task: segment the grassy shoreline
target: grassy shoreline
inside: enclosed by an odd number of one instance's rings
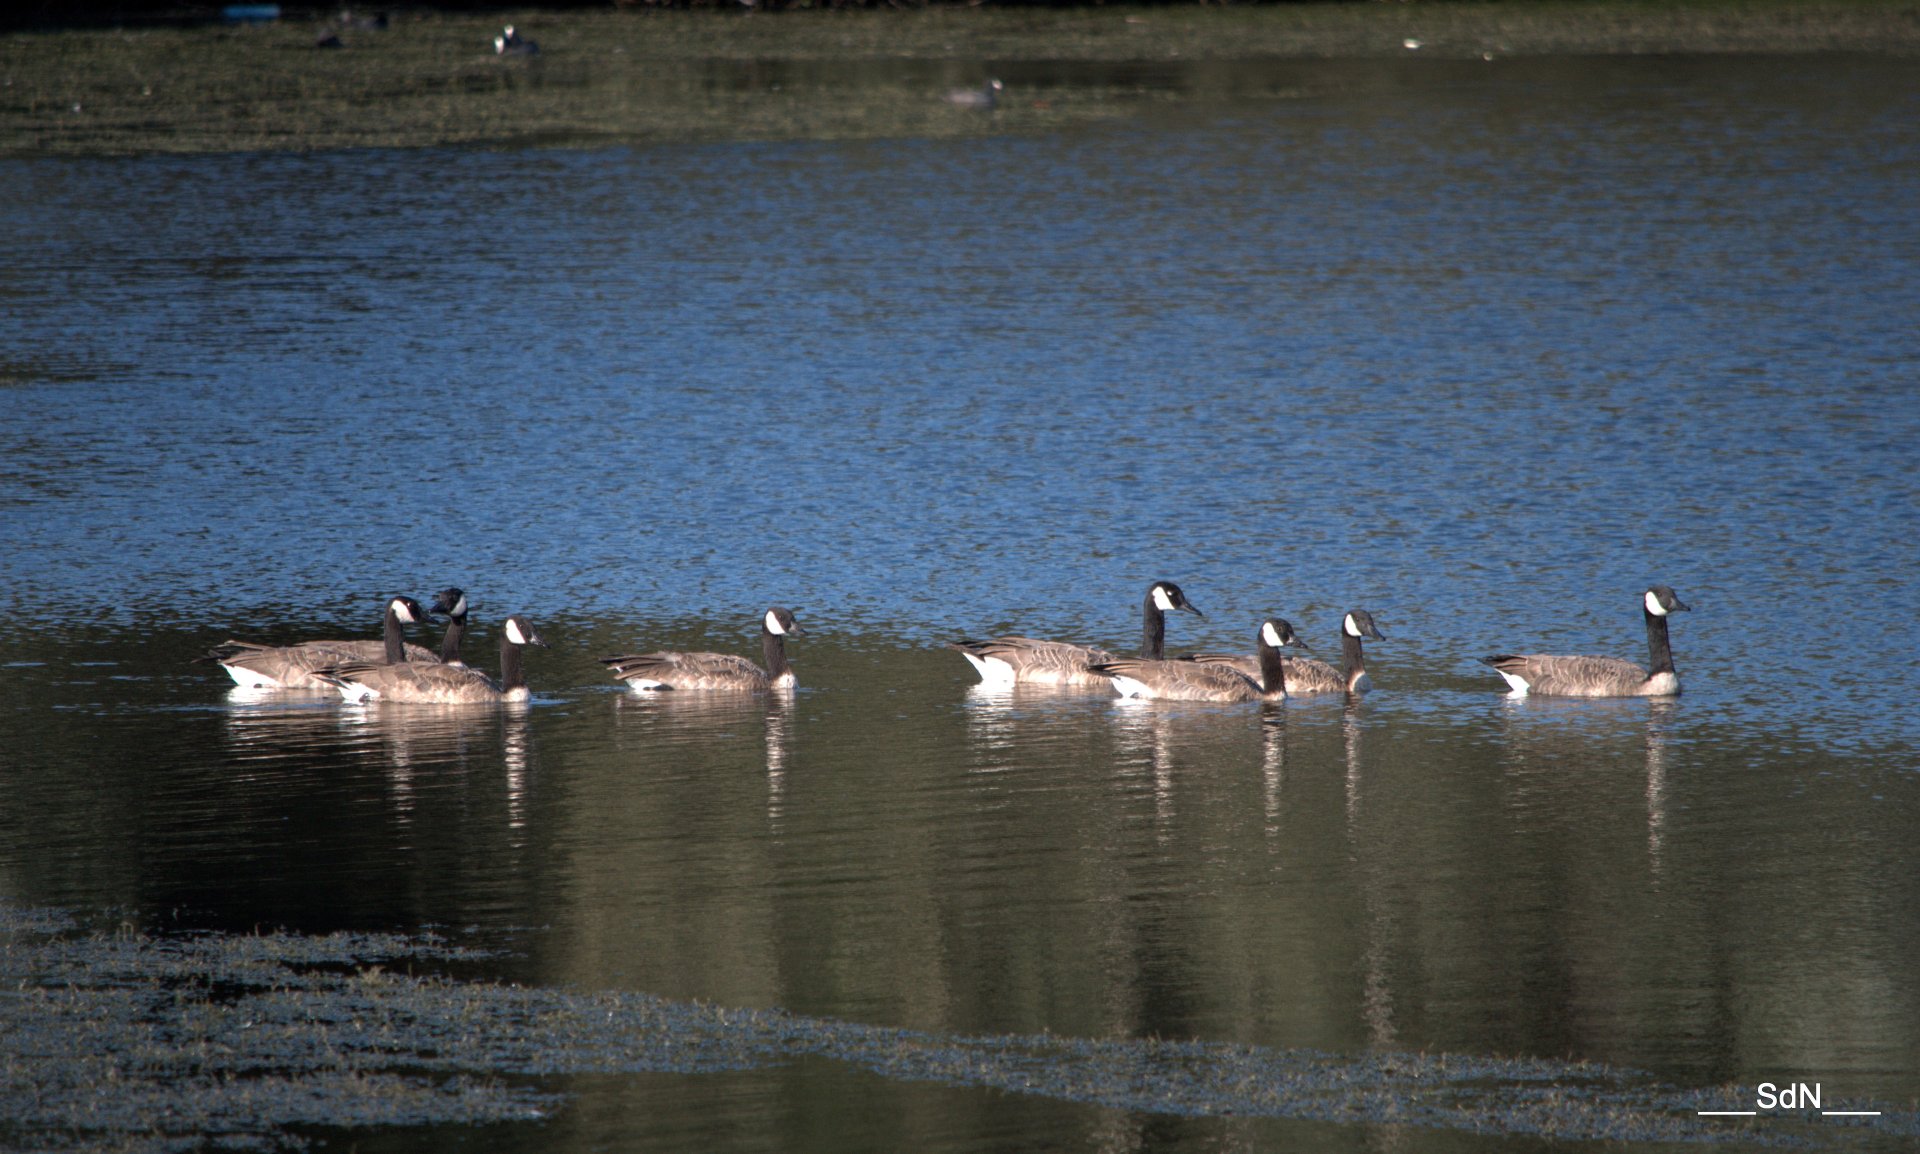
[[[778,15],[641,9],[484,14],[400,13],[386,30],[339,29],[345,48],[315,47],[328,22],[296,15],[269,25],[172,27],[17,33],[0,36],[0,156],[81,155],[378,147],[951,134],[1039,129],[1125,114],[1128,107],[1206,87],[1210,71],[1235,62],[1478,60],[1573,56],[1852,53],[1920,57],[1920,3],[1873,0],[1686,0],[1509,2],[1324,4],[1226,8],[933,9],[787,12]],[[946,107],[938,97],[948,86],[979,83],[990,74],[1008,77],[1010,95],[990,117]],[[542,44],[539,55],[514,60],[494,56],[490,39],[509,20]]]

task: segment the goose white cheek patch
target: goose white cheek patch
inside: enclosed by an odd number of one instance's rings
[[[1277,649],[1282,647],[1284,643],[1278,632],[1272,624],[1264,624],[1262,630],[1263,637],[1267,645]]]
[[[527,639],[516,621],[509,619],[506,624],[506,633],[510,642],[516,645],[527,645]]]
[[[1647,612],[1656,616],[1665,616],[1669,613],[1666,608],[1662,606],[1658,598],[1653,592],[1649,591],[1645,595],[1645,604]]]
[[[404,602],[394,601],[391,607],[396,619],[403,624],[413,624],[417,621],[408,607]]]
[[[448,612],[450,616],[457,617],[464,616],[468,611],[466,598],[463,595]]]
[[[768,632],[775,635],[785,635],[785,631],[777,615],[771,610],[766,613],[764,621],[765,627]]]
[[[1174,611],[1175,607],[1171,599],[1163,587],[1155,586],[1152,592],[1153,601],[1157,609],[1166,612]]]
[[[1348,614],[1344,619],[1344,631],[1348,636],[1359,637],[1363,635],[1352,614]]]

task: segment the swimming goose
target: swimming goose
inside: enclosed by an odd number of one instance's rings
[[[1104,685],[1109,679],[1091,669],[1093,665],[1116,659],[1113,653],[1094,647],[1015,636],[1003,636],[981,641],[950,642],[946,647],[960,651],[978,671],[984,684],[1006,686],[1021,682],[1064,685]],[[1165,613],[1178,610],[1204,616],[1173,582],[1159,581],[1151,585],[1144,600],[1141,658],[1156,661],[1164,656]]]
[[[501,679],[497,682],[477,670],[459,665],[407,663],[394,664],[342,663],[317,671],[317,678],[336,688],[347,702],[374,701],[428,704],[478,704],[527,701],[530,695],[521,665],[520,648],[529,645],[547,647],[528,619],[518,614],[506,618],[501,641]]]
[[[991,109],[995,107],[999,95],[1003,89],[1003,83],[998,79],[991,79],[981,88],[961,88],[949,90],[944,97],[947,103],[960,107]]]
[[[1495,655],[1479,659],[1491,666],[1509,683],[1513,696],[1532,694],[1602,697],[1637,696],[1672,696],[1682,692],[1670,649],[1667,618],[1671,612],[1689,610],[1669,586],[1654,585],[1645,593],[1643,603],[1651,661],[1650,670],[1621,659],[1597,656]]]
[[[730,654],[706,652],[659,652],[601,658],[617,679],[626,680],[635,692],[674,690],[754,691],[792,688],[797,680],[785,654],[785,638],[789,635],[805,635],[790,610],[777,606],[769,609],[762,619],[762,640],[766,668],[762,669],[746,658]]]
[[[1309,695],[1339,693],[1365,694],[1372,687],[1364,665],[1362,638],[1385,640],[1366,609],[1354,609],[1343,618],[1343,669],[1337,669],[1325,662],[1309,657],[1288,657],[1285,661],[1285,684],[1289,695]],[[1253,679],[1259,676],[1258,658],[1253,655],[1231,655],[1196,653],[1186,660],[1228,666]]]
[[[443,664],[458,666],[466,665],[460,656],[460,646],[465,632],[468,613],[468,605],[464,591],[456,587],[449,587],[439,593],[429,611],[434,614],[448,617],[448,623],[437,658]]]
[[[345,662],[386,663],[437,661],[434,652],[421,646],[403,642],[402,626],[426,623],[429,614],[412,598],[401,596],[389,599],[383,619],[383,640],[314,640],[287,646],[273,646],[231,639],[215,647],[200,660],[216,662],[228,671],[237,685],[249,688],[323,688],[326,684],[314,676],[315,670]]]
[[[1095,672],[1109,678],[1121,696],[1190,701],[1239,701],[1284,700],[1287,695],[1285,684],[1285,660],[1279,649],[1284,646],[1301,644],[1289,623],[1282,618],[1270,618],[1258,629],[1256,644],[1261,676],[1255,679],[1229,666],[1184,660],[1118,659],[1094,665]]]

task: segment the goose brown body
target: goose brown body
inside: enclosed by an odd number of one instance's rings
[[[1115,654],[1103,648],[1011,635],[976,641],[949,642],[947,647],[961,652],[978,671],[984,684],[1009,685],[1017,683],[1092,686],[1109,685],[1110,679],[1093,667],[1116,660]],[[1165,613],[1183,610],[1204,617],[1175,583],[1161,581],[1150,586],[1143,603],[1141,658],[1157,660],[1164,656]]]
[[[1120,695],[1166,700],[1234,702],[1286,699],[1284,659],[1280,651],[1283,646],[1300,644],[1289,623],[1278,617],[1264,622],[1256,635],[1260,675],[1254,678],[1230,666],[1189,660],[1118,659],[1095,666],[1096,672],[1110,679]]]
[[[635,692],[685,691],[753,692],[794,687],[798,682],[785,653],[785,637],[794,634],[805,634],[789,610],[775,605],[762,618],[762,643],[765,668],[742,656],[713,652],[662,651],[600,658],[616,678],[626,681]]]
[[[546,646],[527,618],[516,614],[506,619],[501,642],[501,677],[497,681],[478,670],[462,665],[405,663],[376,665],[361,663],[344,663],[318,671],[317,678],[338,690],[348,702],[373,701],[421,704],[486,704],[527,700],[531,696],[521,667],[520,650],[527,645]]]
[[[321,669],[344,663],[383,664],[401,662],[434,662],[439,659],[432,650],[403,641],[402,627],[426,622],[428,613],[410,597],[390,598],[383,616],[383,640],[311,640],[281,647],[230,639],[211,649],[204,659],[223,666],[239,686],[250,688],[326,688],[326,683],[316,675]]]
[[[1668,586],[1655,585],[1644,594],[1643,603],[1650,653],[1650,668],[1613,657],[1581,655],[1502,654],[1481,658],[1504,678],[1515,696],[1534,694],[1589,697],[1674,696],[1682,691],[1673,662],[1666,619],[1671,612],[1691,610]]]

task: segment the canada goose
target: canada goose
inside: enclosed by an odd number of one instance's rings
[[[250,688],[321,688],[326,684],[313,676],[318,669],[346,662],[377,663],[436,662],[433,651],[403,641],[402,626],[425,623],[429,614],[412,598],[400,596],[389,599],[383,619],[383,640],[314,640],[287,646],[273,646],[237,640],[222,642],[201,659],[223,665],[239,686]]]
[[[1635,696],[1672,696],[1682,692],[1670,650],[1667,617],[1672,611],[1687,611],[1691,608],[1679,600],[1671,587],[1656,585],[1648,589],[1643,600],[1651,663],[1650,671],[1626,660],[1600,656],[1497,655],[1481,658],[1508,682],[1514,696],[1531,694],[1602,697]]]
[[[1285,663],[1280,647],[1300,644],[1289,623],[1282,618],[1270,618],[1259,627],[1256,644],[1262,674],[1257,680],[1229,666],[1184,660],[1118,659],[1094,665],[1095,672],[1110,678],[1119,695],[1169,700],[1224,701],[1284,700],[1287,695],[1285,684]]]
[[[984,684],[1005,686],[1020,682],[1065,685],[1102,685],[1109,679],[1091,669],[1093,665],[1114,660],[1116,656],[1105,649],[1017,636],[1003,636],[981,641],[950,642],[946,647],[960,651],[979,673]],[[1151,585],[1144,600],[1141,658],[1155,661],[1164,657],[1165,613],[1178,610],[1205,616],[1186,599],[1178,584],[1159,580]]]
[[[513,25],[509,24],[504,27],[502,34],[494,38],[494,46],[497,55],[532,55],[539,52],[539,46],[536,42],[518,35]]]
[[[1285,680],[1289,695],[1308,695],[1338,693],[1366,693],[1372,687],[1363,663],[1362,638],[1385,640],[1367,610],[1356,609],[1345,615],[1342,623],[1343,645],[1343,669],[1337,669],[1325,662],[1309,657],[1288,657],[1285,661]],[[1259,677],[1258,658],[1253,655],[1232,655],[1197,653],[1187,660],[1228,666],[1251,678]]]
[[[943,96],[946,102],[958,107],[981,108],[990,109],[995,107],[999,94],[1003,89],[1003,83],[998,79],[991,79],[981,88],[962,88],[950,90]]]
[[[316,671],[319,680],[336,688],[347,702],[374,701],[431,704],[478,704],[526,701],[530,696],[521,664],[520,648],[530,645],[547,647],[526,617],[514,614],[505,620],[501,642],[501,677],[498,682],[470,667],[442,664],[401,663],[397,664],[341,663]]]
[[[466,665],[460,656],[460,647],[464,635],[468,613],[468,604],[464,591],[456,587],[449,587],[439,593],[429,611],[436,615],[446,616],[448,621],[437,659],[443,664],[458,666]]]
[[[765,612],[761,627],[765,670],[740,655],[705,652],[658,652],[600,658],[617,678],[627,681],[635,692],[674,690],[757,691],[792,688],[797,680],[785,654],[785,638],[792,634],[805,635],[790,610],[776,606]]]

